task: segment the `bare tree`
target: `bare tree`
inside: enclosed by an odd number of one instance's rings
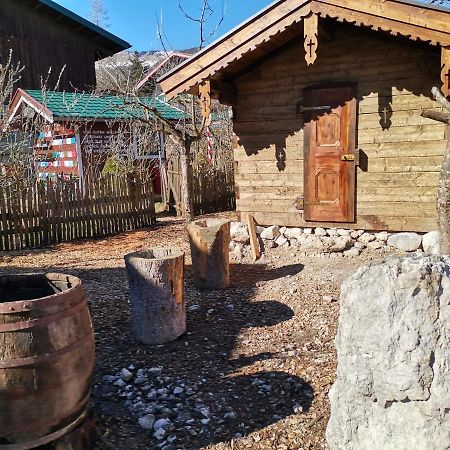
[[[447,132],[448,140],[441,168],[439,183],[438,187],[437,206],[438,221],[440,236],[440,253],[450,255],[450,101],[448,101],[437,87],[433,87],[432,94],[435,99],[444,110],[444,112],[431,110],[422,111],[421,115],[428,118],[447,124]]]
[[[193,22],[198,24],[199,30],[199,36],[200,40],[199,45],[199,50],[201,50],[210,39],[214,37],[225,17],[226,5],[224,1],[222,1],[221,15],[214,27],[210,30],[207,29],[207,26],[212,18],[215,12],[211,4],[211,0],[201,0],[200,10],[197,16],[194,15],[186,11],[182,4],[182,0],[179,0],[179,8],[183,13],[187,19]]]
[[[89,18],[94,24],[103,28],[109,28],[109,22],[108,24],[109,18],[107,12],[103,4],[103,0],[89,0],[90,7],[89,14]]]

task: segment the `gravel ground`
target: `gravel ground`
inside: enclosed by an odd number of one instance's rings
[[[163,219],[157,227],[100,240],[63,244],[43,250],[1,254],[0,261],[1,273],[32,271],[55,271],[73,274],[81,278],[88,296],[96,334],[97,356],[92,399],[97,422],[95,449],[215,449],[289,450],[325,448],[324,434],[329,414],[328,391],[335,378],[336,357],[333,345],[339,310],[339,287],[344,278],[377,255],[364,254],[355,258],[308,256],[294,248],[270,249],[257,264],[246,259],[231,266],[231,286],[223,291],[200,292],[192,285],[187,236],[182,223],[174,219]],[[123,255],[142,248],[177,245],[187,252],[186,298],[188,307],[188,333],[174,342],[162,346],[148,347],[136,343],[130,333],[128,291]],[[163,417],[163,431],[157,437],[151,421]],[[131,381],[117,381],[122,368],[129,368]],[[151,420],[147,430],[137,423],[145,411]],[[219,216],[234,218],[232,213]],[[144,385],[137,378],[146,378]]]

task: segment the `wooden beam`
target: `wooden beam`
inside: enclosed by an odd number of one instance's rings
[[[312,65],[317,58],[318,40],[318,28],[319,16],[311,12],[304,20],[304,46],[306,54],[305,55],[305,59],[308,65]]]
[[[450,46],[447,47],[442,47],[441,52],[441,72],[442,90],[445,97],[450,97]]]

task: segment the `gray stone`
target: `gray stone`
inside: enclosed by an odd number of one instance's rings
[[[364,232],[359,236],[358,241],[363,243],[366,244],[370,242],[375,240],[375,236],[373,234]]]
[[[336,228],[332,228],[330,229],[325,230],[327,231],[328,236],[333,237],[340,235],[338,234],[338,230]]]
[[[161,440],[164,439],[166,432],[164,428],[158,428],[153,434],[153,435],[157,440]]]
[[[173,394],[177,396],[177,395],[181,395],[184,391],[185,390],[181,387],[177,387],[173,390]]]
[[[142,428],[148,430],[154,429],[153,428],[155,421],[155,416],[152,414],[148,414],[144,416],[140,418],[139,418],[138,422],[141,427]]]
[[[340,236],[350,236],[350,234],[351,234],[349,230],[345,229],[338,229],[337,232]]]
[[[279,226],[271,226],[267,228],[261,233],[261,238],[263,239],[274,240],[280,236]]]
[[[240,222],[231,222],[230,227],[230,235],[232,240],[239,243],[243,244],[247,244],[250,240],[248,232],[246,225]]]
[[[170,419],[165,418],[161,418],[154,422],[153,429],[156,431],[162,428],[164,428],[164,429],[169,426],[171,422]]]
[[[422,244],[424,252],[428,254],[434,255],[438,255],[440,252],[440,241],[439,232],[437,231],[432,231],[430,232],[425,234],[422,238]]]
[[[313,232],[312,228],[304,228],[303,231],[304,234],[308,235],[312,234],[312,230]]]
[[[120,378],[125,381],[130,381],[133,377],[133,373],[128,370],[129,369],[123,368],[120,373]]]
[[[343,283],[341,294],[339,328],[335,342],[338,356],[337,380],[330,391],[331,415],[326,434],[330,450],[383,449],[414,449],[443,450],[449,448],[450,436],[450,371],[448,360],[450,349],[450,257],[436,256],[421,257],[410,255],[399,258],[393,257],[360,269]]]
[[[353,239],[358,239],[358,238],[360,235],[358,231],[354,230],[350,232],[350,234]]]
[[[385,231],[381,231],[383,232],[380,232],[375,235],[376,239],[377,240],[383,242],[387,242],[387,241],[389,237],[389,233]]]
[[[354,243],[353,239],[349,236],[341,236],[334,239],[334,245],[330,247],[329,251],[334,252],[341,252],[348,249],[352,247]]]
[[[422,240],[422,238],[419,234],[411,232],[404,232],[398,233],[390,236],[387,242],[388,245],[394,247],[399,250],[405,252],[411,252],[416,250],[420,248]]]
[[[119,387],[122,388],[126,386],[126,382],[123,380],[119,378],[118,380],[114,382],[114,386],[115,385]]]
[[[365,244],[361,242],[358,241],[354,243],[354,247],[356,247],[356,248],[361,250],[365,248],[366,248],[366,244]]]
[[[379,241],[373,241],[368,243],[367,244],[367,248],[372,251],[375,250],[379,249],[383,247],[383,243]]]
[[[282,235],[280,235],[275,241],[275,242],[278,246],[282,246],[286,244],[288,242],[287,238]]]
[[[298,239],[303,233],[303,232],[301,228],[287,228],[284,234],[285,237],[289,239],[293,239],[291,238]]]
[[[325,229],[320,227],[316,227],[318,228],[315,228],[314,234],[318,236],[327,236],[327,233]]]
[[[287,229],[287,228],[283,226],[283,228],[282,226],[279,230],[281,235],[284,235]]]
[[[343,252],[344,255],[348,257],[357,257],[360,255],[361,251],[361,250],[355,247],[352,247],[352,248]]]

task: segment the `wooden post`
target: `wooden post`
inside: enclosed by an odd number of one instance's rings
[[[137,340],[145,344],[154,345],[162,344],[176,339],[186,332],[186,307],[184,297],[184,254],[181,250],[158,248],[125,255],[125,260],[129,283],[131,308],[132,331]]]
[[[212,219],[205,219],[188,224],[187,229],[189,236],[195,284],[201,289],[222,289],[228,287],[230,280],[229,257],[230,235],[230,224],[228,220]]]
[[[254,261],[256,261],[260,258],[261,254],[259,243],[256,232],[255,220],[253,216],[254,215],[248,214],[247,217],[248,233],[249,233],[251,249],[252,250],[252,254]]]

